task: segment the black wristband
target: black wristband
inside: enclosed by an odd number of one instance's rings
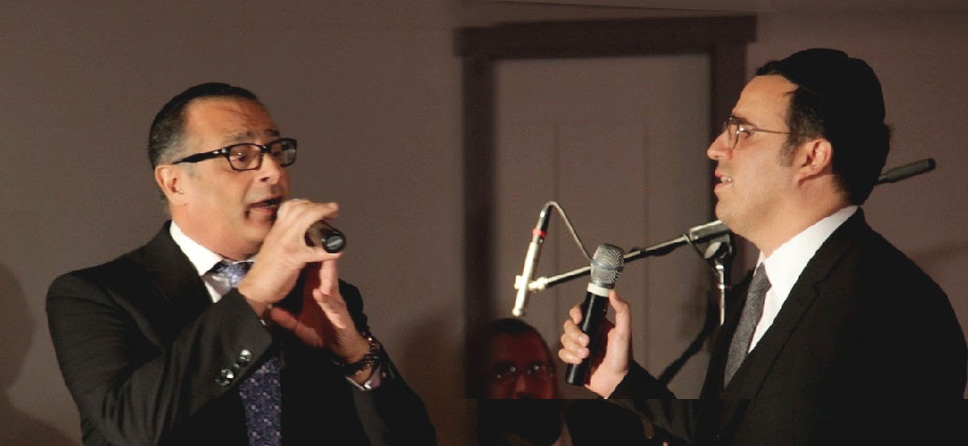
[[[382,348],[378,341],[368,332],[363,332],[362,334],[369,344],[369,352],[364,355],[360,360],[352,363],[347,363],[334,359],[334,363],[339,366],[346,376],[351,376],[361,372],[368,366],[376,367],[382,360]]]

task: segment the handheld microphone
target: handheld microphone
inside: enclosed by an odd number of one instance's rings
[[[346,237],[342,232],[333,227],[325,221],[321,220],[313,224],[307,231],[305,237],[307,245],[312,246],[321,246],[326,252],[333,253],[339,252],[346,246]]]
[[[517,317],[523,316],[526,312],[527,300],[531,291],[529,286],[533,279],[536,267],[540,257],[540,252],[547,233],[551,206],[546,206],[539,214],[538,222],[532,232],[532,238],[525,259],[521,275],[516,276],[514,286],[517,291],[514,306],[512,310],[512,314]]]
[[[624,266],[624,252],[621,248],[607,244],[602,244],[597,248],[591,263],[591,279],[587,289],[585,300],[581,306],[582,318],[580,325],[582,332],[588,335],[590,339],[588,348],[591,354],[578,365],[570,364],[566,370],[566,383],[583,386],[589,378],[592,359],[600,348],[605,335],[601,329],[609,306],[608,299],[609,290],[614,288],[615,283]]]

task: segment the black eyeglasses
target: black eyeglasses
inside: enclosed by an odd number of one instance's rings
[[[195,163],[217,157],[223,157],[227,159],[233,170],[240,171],[255,170],[261,167],[264,154],[268,153],[282,168],[293,164],[296,159],[297,140],[290,138],[282,138],[263,145],[252,143],[242,143],[230,145],[214,151],[194,154],[173,162],[172,164],[187,163]]]
[[[741,122],[736,118],[730,115],[723,125],[723,131],[727,136],[730,150],[735,148],[740,138],[740,134],[745,134],[747,139],[757,132],[773,134],[780,134],[802,136],[809,136],[790,132],[761,129],[751,124]]]
[[[554,376],[555,368],[553,364],[548,364],[541,362],[536,362],[523,369],[520,369],[513,365],[509,364],[499,367],[489,375],[489,379],[494,383],[502,385],[515,381],[519,375],[524,374],[529,377],[533,377],[541,379],[547,379]]]

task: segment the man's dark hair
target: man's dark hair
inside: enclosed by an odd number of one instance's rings
[[[184,122],[185,110],[190,102],[196,99],[210,97],[234,97],[258,102],[256,95],[243,88],[223,83],[210,82],[197,85],[189,88],[168,101],[156,115],[151,125],[148,142],[148,154],[152,169],[163,163],[171,162],[176,154],[176,149],[184,133]]]
[[[884,165],[889,151],[890,129],[884,122],[885,110],[880,82],[870,66],[862,60],[848,57],[845,52],[829,49],[811,49],[798,52],[782,60],[768,62],[756,71],[756,75],[780,75],[799,87],[793,92],[786,119],[790,133],[787,140],[787,159],[792,156],[792,148],[809,138],[822,137],[829,140],[834,150],[832,162],[834,177],[850,203],[859,205],[866,201]]]

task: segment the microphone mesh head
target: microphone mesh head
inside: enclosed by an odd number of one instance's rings
[[[613,288],[618,277],[622,271],[624,264],[624,250],[613,245],[605,244],[601,244],[596,250],[591,263],[591,283],[595,285],[610,289]]]

